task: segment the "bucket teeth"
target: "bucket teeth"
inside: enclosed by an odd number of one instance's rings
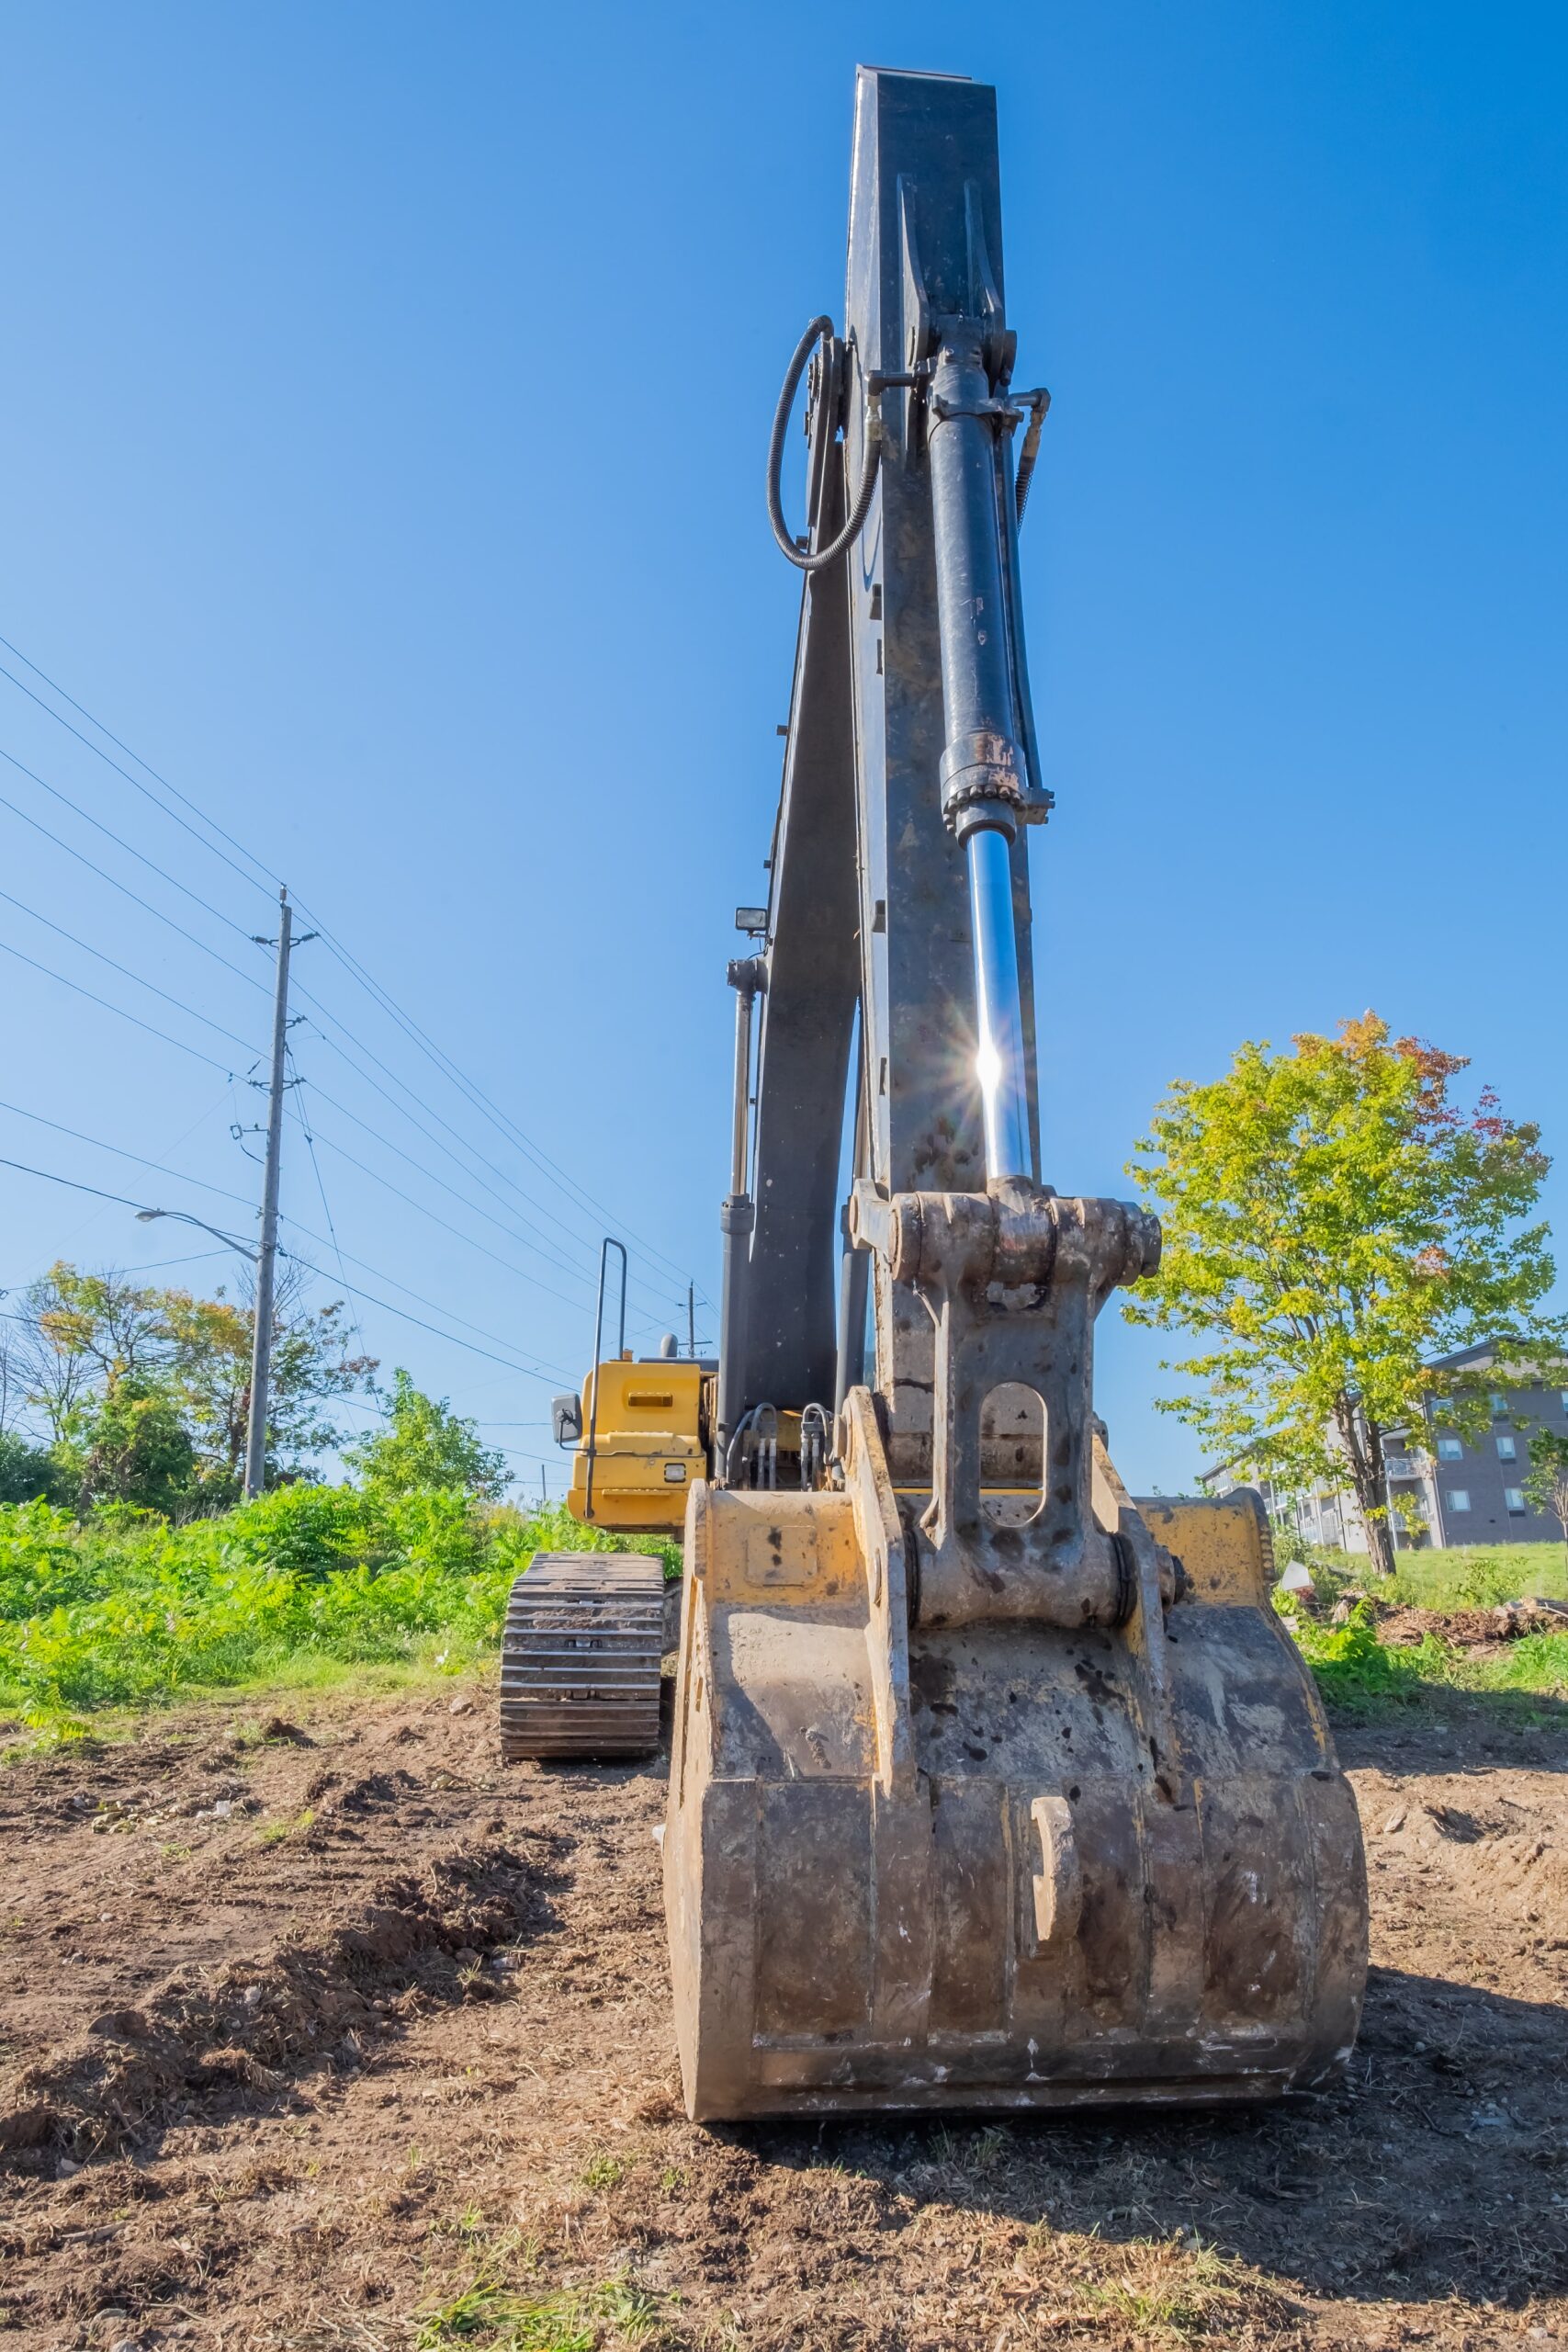
[[[643,1555],[536,1554],[512,1588],[502,1646],[500,1718],[503,1758],[637,1756],[651,1753],[659,1745],[664,1577],[661,1559]]]

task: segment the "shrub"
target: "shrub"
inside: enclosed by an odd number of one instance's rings
[[[0,1507],[0,1703],[42,1724],[104,1706],[159,1704],[186,1691],[262,1679],[317,1663],[401,1663],[437,1656],[454,1670],[491,1652],[500,1638],[510,1586],[534,1550],[625,1550],[627,1540],[577,1527],[559,1505],[530,1511],[479,1503],[449,1487],[403,1492],[298,1485],[281,1487],[225,1514],[179,1526],[125,1504],[100,1507],[85,1524],[44,1500]]]

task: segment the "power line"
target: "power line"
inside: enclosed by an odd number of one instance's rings
[[[0,1166],[4,1166],[115,1204],[137,1209],[143,1204],[96,1187],[0,1156]]]
[[[333,1138],[322,1134],[318,1139],[330,1149],[447,1232],[517,1277],[581,1312],[584,1302],[562,1294],[526,1271],[518,1268],[473,1237],[468,1235],[354,1155]]]
[[[143,1262],[130,1270],[138,1274],[147,1272],[157,1271],[229,1257],[230,1253],[224,1250],[209,1250],[180,1256],[170,1260]]]
[[[11,1103],[0,1101],[0,1109],[44,1125],[57,1132],[128,1159],[156,1172],[175,1177],[179,1181],[193,1184],[248,1208],[254,1207],[253,1203],[231,1192],[118,1147]]]
[[[686,1270],[652,1245],[581,1187],[479,1088],[445,1052],[398,1005],[319,917],[299,900],[300,907],[331,952],[443,1074],[519,1148],[562,1189],[612,1225],[619,1225],[650,1258],[662,1263],[677,1279],[685,1279]]]
[[[37,921],[55,931],[71,944],[85,952],[95,956],[114,970],[145,987],[151,991],[215,1031],[219,1035],[240,1046],[246,1053],[253,1054],[257,1050],[254,1046],[220,1023],[214,1022],[169,992],[161,989],[117,961],[76,936],[25,903],[7,893],[0,892],[0,896]],[[243,972],[242,968],[234,965],[227,958],[200,940],[192,933],[135,893],[111,875],[85,856],[47,828],[42,826],[26,811],[17,808],[15,804],[6,800],[0,796],[0,804],[11,808],[14,813],[21,817],[24,821],[32,825],[58,845],[78,859],[95,872],[148,911],[152,913],[192,944],[196,945],[210,956],[237,976],[247,980],[253,985],[265,989],[265,984],[254,975]],[[478,1214],[488,1217],[488,1213],[453,1188],[448,1185],[433,1171],[426,1169],[411,1156],[400,1151],[400,1148],[360,1119],[345,1106],[336,1102],[334,1098],[325,1093],[324,1090],[317,1089],[322,1092],[323,1098],[374,1137],[387,1148],[391,1150],[430,1179],[452,1193],[454,1197],[460,1200]],[[497,1225],[498,1229],[507,1232],[510,1238],[519,1241],[522,1246],[535,1250],[545,1258],[547,1262],[556,1265],[558,1270],[569,1274],[571,1278],[581,1280],[588,1286],[592,1287],[592,1277],[586,1271],[573,1267],[566,1261],[553,1255],[537,1242],[530,1240],[527,1237],[517,1232],[513,1228],[502,1226],[499,1220],[491,1218],[487,1220]],[[483,1180],[478,1177],[448,1147],[442,1145],[439,1137],[427,1129],[423,1129],[423,1123],[412,1119],[412,1114],[406,1112],[392,1097],[386,1095],[386,1090],[378,1087],[377,1091],[382,1093],[394,1108],[399,1110],[403,1116],[411,1118],[412,1123],[422,1127],[422,1131],[426,1133],[431,1140],[436,1144],[438,1148],[444,1149],[454,1161],[464,1172],[474,1176],[474,1181],[482,1183]],[[49,975],[61,980],[63,985],[76,989],[78,992],[106,1008],[120,1013],[121,1017],[135,1021],[137,1016],[127,1013],[123,1008],[117,1006],[72,982],[62,975],[52,973]],[[143,858],[142,862],[175,888],[184,889],[184,886],[179,884],[175,877],[166,874],[163,868],[157,866],[152,861]],[[100,828],[109,839],[134,855],[141,855],[129,844],[123,842],[107,828]],[[323,1035],[322,1041],[333,1046],[348,1064],[350,1068],[357,1068],[351,1057],[343,1053],[343,1049],[331,1038]],[[149,1030],[150,1034],[165,1038],[167,1042],[180,1044],[184,1041],[168,1038],[166,1034],[148,1023],[141,1023],[138,1024]],[[65,798],[64,795],[56,795],[77,813],[85,817],[87,821],[96,822],[73,803]],[[31,770],[22,768],[22,772],[31,776],[47,790],[53,791],[53,787],[46,784],[43,779],[36,777]],[[319,1161],[315,1159],[313,1148],[313,1139],[308,1132],[308,1140],[311,1146],[319,1187],[321,1183]],[[318,1008],[338,1026],[344,1026],[326,1007],[322,1006]],[[358,1074],[368,1083],[375,1087],[376,1081],[368,1077],[368,1073],[359,1070]],[[40,965],[35,965],[37,968],[49,974],[51,968]],[[323,1207],[327,1212],[329,1225],[331,1221],[330,1211],[327,1207],[323,1192]],[[532,1204],[541,1208],[541,1214],[548,1216],[549,1212],[543,1209],[541,1204]],[[523,1273],[523,1270],[513,1270],[522,1274],[523,1279],[535,1279]],[[207,910],[218,915],[220,910],[209,907]],[[0,752],[0,757],[10,759],[11,755]],[[197,902],[207,908],[207,901],[197,899]],[[568,1233],[570,1238],[576,1238],[570,1235],[570,1228],[563,1227],[562,1230]],[[19,767],[23,764],[13,760],[12,763]],[[186,1046],[185,1050],[194,1052],[194,1048]],[[21,960],[28,961],[34,961],[22,956]],[[345,1275],[345,1286],[352,1290],[352,1286],[347,1283]],[[12,952],[20,956],[20,951],[12,950]],[[219,1064],[213,1062],[212,1066],[221,1068]],[[499,1194],[494,1194],[499,1200],[502,1197]],[[219,915],[220,920],[229,920]],[[494,1190],[487,1185],[485,1190]],[[389,1071],[389,1075],[395,1077],[395,1074]],[[224,1188],[209,1188],[220,1191]],[[238,931],[239,925],[231,926]],[[497,1173],[505,1173],[498,1169]],[[548,1288],[547,1284],[539,1286]],[[559,1296],[559,1293],[551,1294]],[[236,1197],[231,1194],[226,1197]],[[369,1048],[362,1048],[368,1052]],[[482,1156],[476,1153],[477,1158]],[[520,1191],[521,1187],[513,1187]],[[560,1222],[553,1218],[553,1222]],[[530,1197],[524,1193],[525,1198]],[[407,1194],[400,1197],[408,1198]],[[1,947],[6,943],[0,943]]]
[[[355,1306],[355,1334],[363,1341],[363,1327],[357,1312],[359,1306],[357,1295],[348,1278],[343,1252],[324,1184],[306,1103],[302,1096],[299,1099],[299,1123],[302,1127],[331,1242],[344,1285]],[[292,1064],[294,1057],[290,1047],[288,1055]]]
[[[280,880],[242,843],[229,834],[138,752],[121,740],[9,640],[0,637],[0,643],[83,717],[100,733],[132,759],[185,806],[189,808],[232,847],[267,876],[270,883],[276,885]],[[97,751],[97,747],[89,744],[88,748]],[[48,706],[40,704],[47,711]]]
[[[265,984],[255,973],[245,970],[137,892],[8,798],[0,794],[0,808],[5,808],[103,880],[239,978],[265,992]],[[163,877],[173,882],[175,878],[166,875]],[[0,758],[11,755],[0,752]]]
[[[253,1055],[257,1049],[217,1022],[72,933],[51,919],[4,890],[0,890],[0,898],[83,951],[202,1023]]]
[[[486,1331],[484,1328],[468,1322],[466,1318],[428,1300],[401,1282],[349,1253],[342,1252],[334,1233],[330,1241],[313,1233],[299,1220],[290,1217],[288,1221],[310,1239],[335,1250],[340,1256],[346,1256],[355,1264],[365,1266],[377,1278],[389,1283],[437,1313],[446,1314],[451,1321],[458,1322],[503,1347],[510,1344],[498,1335]],[[138,1210],[146,1204],[128,1196],[117,1195],[107,1190],[5,1157],[0,1157],[0,1166],[7,1167],[117,1204]],[[181,1171],[171,1170],[120,1148],[67,1127],[14,1105],[0,1103],[0,1109],[15,1110],[21,1115],[94,1146],[155,1170],[161,1173],[180,1175]],[[492,1355],[491,1360],[505,1363],[507,1368],[531,1377],[545,1379],[565,1379],[570,1376],[552,1366],[535,1367],[521,1364],[513,1360]],[[405,1312],[367,1293],[355,1294],[345,1273],[341,1277],[352,1295],[361,1295],[371,1304],[382,1306],[389,1313],[401,1314]],[[434,1325],[423,1324],[420,1317],[405,1316],[405,1319],[414,1322],[461,1347],[469,1344],[450,1332],[439,1332]],[[197,1184],[198,1188],[216,1192],[228,1200],[241,1200],[239,1196],[197,1179],[182,1176],[182,1181]],[[298,1263],[326,1280],[321,1270],[293,1250],[288,1255]],[[489,1350],[478,1350],[479,1353],[490,1355]]]
[[[334,1038],[328,1036],[312,1022],[319,1038],[400,1115],[412,1125],[468,1174],[474,1176],[475,1182],[483,1182],[450,1145],[443,1142],[441,1137],[392,1096],[353,1058]],[[583,1238],[536,1201],[502,1169],[465,1138],[459,1137],[449,1123],[443,1121],[446,1134],[455,1137],[471,1156],[502,1178],[522,1199],[558,1227],[570,1241],[580,1244]],[[375,1054],[371,1048],[307,989],[302,986],[296,991],[299,997],[310,1003],[338,1028],[389,1078],[424,1109],[431,1107]],[[484,1189],[492,1193],[492,1197],[503,1198],[487,1184]]]
[[[650,1260],[662,1264],[678,1281],[685,1278],[687,1270],[618,1218],[564,1170],[489,1097],[398,1003],[332,931],[302,900],[296,899],[301,912],[314,924],[332,954],[389,1017],[474,1107],[479,1109],[515,1148],[519,1149],[570,1199],[575,1194],[577,1203],[614,1225],[619,1225]],[[109,741],[113,742],[206,826],[242,855],[250,866],[276,885],[279,878],[269,867],[144,759],[10,641],[0,637],[0,643]],[[96,756],[206,848],[254,888],[263,886],[158,798],[148,787],[62,716],[14,673],[0,664],[0,673]]]
[[[183,818],[171,808],[127,769],[112,759],[87,737],[75,728],[58,712],[53,709],[3,664],[0,664],[0,675],[6,678],[39,707],[62,727],[87,749],[100,758],[152,805],[176,823],[202,847],[227,865],[251,887],[261,888],[265,887],[257,881],[223,851],[209,841]],[[260,863],[252,858],[250,862],[254,865]],[[203,822],[210,822],[203,816]],[[249,858],[249,852],[242,852]],[[194,808],[194,803],[186,803]]]
[[[562,1302],[581,1308],[585,1302],[571,1300],[528,1271],[516,1267],[471,1236],[467,1234],[424,1204],[419,1203],[400,1187],[350,1152],[334,1138],[324,1134],[319,1136],[311,1129],[302,1094],[294,1114],[305,1134],[332,1235],[332,1248],[341,1255],[326,1199],[315,1147],[318,1140],[411,1206],[451,1234],[502,1265],[516,1277]],[[316,1090],[324,1101],[417,1170],[495,1227],[500,1232],[529,1248],[537,1248],[525,1236],[504,1225],[448,1184],[434,1171],[406,1153],[317,1085]],[[546,1261],[592,1288],[592,1279],[586,1270],[581,1271],[547,1256]],[[343,1277],[346,1287],[352,1289],[345,1272]],[[654,1319],[644,1316],[639,1320],[649,1323]],[[315,1082],[305,1080],[306,1087]]]
[[[567,1376],[551,1371],[539,1372],[463,1340],[398,1307],[367,1291],[360,1294],[368,1303],[476,1355],[488,1358],[520,1376],[542,1379],[548,1379]],[[292,1261],[321,1278],[330,1281],[320,1267],[292,1250],[288,1254]],[[464,1319],[454,1317],[454,1320]]]
[[[0,757],[87,823],[219,921],[243,938],[251,938],[243,927],[152,860],[8,752],[0,747]]]
[[[9,955],[126,1021],[229,1076],[232,1075],[224,1064],[91,991],[1,940],[0,951]]]
[[[551,1370],[538,1371],[467,1341],[367,1292],[362,1295],[371,1304],[476,1355],[484,1356],[520,1376],[543,1379],[567,1376]],[[1,1156],[0,1165],[134,1210],[141,1205],[128,1197]],[[297,1263],[323,1279],[331,1280],[321,1268],[291,1250],[288,1254]]]
[[[592,1288],[592,1278],[586,1269],[579,1268],[563,1260],[549,1255],[525,1234],[501,1221],[402,1149],[316,1084],[315,1090],[320,1099],[384,1147],[506,1236],[544,1256],[547,1264]],[[323,1134],[321,1139],[334,1149],[343,1150],[333,1138]],[[536,1280],[533,1276],[524,1275],[524,1279]]]
[[[461,1169],[464,1176],[472,1176],[472,1181],[482,1186],[482,1190],[491,1195],[491,1200],[499,1200],[503,1209],[510,1209],[510,1203],[493,1186],[484,1182],[484,1179],[451,1147],[451,1143],[442,1142],[442,1136],[431,1126],[425,1126],[423,1120],[416,1120],[413,1114],[389,1093],[358,1063],[353,1057],[353,1054],[346,1054],[335,1037],[331,1037],[316,1023],[310,1023],[321,1042],[339,1057],[339,1061],[343,1061],[375,1093],[378,1093],[384,1103],[389,1103],[398,1115],[408,1122],[410,1126],[415,1126],[429,1143],[434,1143],[434,1147],[457,1169]],[[468,1142],[468,1136],[462,1136],[458,1139],[463,1145],[463,1148],[479,1162],[479,1167],[485,1167],[513,1190],[515,1194],[529,1204],[529,1209],[535,1209],[562,1233],[573,1249],[582,1249],[590,1246],[583,1237],[550,1209],[546,1209],[546,1205],[525,1188],[518,1183],[514,1176],[508,1176],[508,1171],[485,1155],[478,1147],[478,1143]],[[378,1055],[350,1029],[339,1013],[331,1012],[320,1001],[320,997],[312,997],[307,988],[296,988],[296,994],[307,1001],[305,1004],[315,1004],[315,1009],[325,1015],[334,1028],[341,1028],[351,1042],[360,1047],[361,1054],[367,1054],[380,1070],[385,1070],[396,1087],[402,1087],[402,1091],[421,1106],[421,1110],[426,1110],[430,1107],[418,1093],[413,1093],[413,1089],[383,1061]],[[660,1291],[655,1282],[649,1282],[640,1275],[632,1275],[632,1283],[655,1301],[659,1301],[659,1306],[669,1306],[676,1310],[684,1306],[684,1298],[676,1298],[668,1291]],[[398,1150],[398,1146],[388,1140],[388,1136],[377,1135],[374,1126],[367,1126],[365,1120],[357,1120],[353,1110],[346,1110],[344,1103],[333,1103],[333,1100],[318,1083],[315,1091],[336,1110],[345,1110],[345,1115],[355,1122],[355,1126],[364,1126],[367,1134],[375,1134],[378,1143],[386,1143],[389,1150]],[[558,1266],[564,1272],[579,1272],[579,1268],[572,1268],[560,1259],[547,1259],[547,1263]],[[581,1268],[584,1281],[592,1285],[592,1271],[588,1268]],[[525,1249],[537,1249],[542,1257],[547,1255],[538,1242],[525,1242]],[[412,1159],[412,1167],[419,1167],[419,1162]],[[457,1134],[450,1125],[446,1134]],[[487,1211],[479,1210],[479,1216],[484,1216]],[[520,1239],[520,1235],[513,1235],[513,1239]],[[400,1158],[410,1158],[406,1151]],[[434,1183],[440,1183],[441,1178],[434,1179]],[[432,1113],[436,1117],[440,1117],[440,1113]],[[461,1201],[462,1194],[455,1194]],[[471,1202],[469,1206],[479,1206]],[[315,917],[310,918],[315,923]]]

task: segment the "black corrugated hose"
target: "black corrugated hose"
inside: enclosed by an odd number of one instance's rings
[[[812,321],[800,340],[792,357],[774,415],[768,453],[767,494],[769,521],[777,545],[791,563],[807,573],[822,570],[841,558],[859,534],[869,508],[879,465],[881,447],[880,421],[868,401],[865,457],[861,482],[844,527],[829,546],[808,552],[800,548],[788,532],[783,513],[780,485],[784,439],[800,379],[815,345],[833,336],[832,320],[821,315]]]

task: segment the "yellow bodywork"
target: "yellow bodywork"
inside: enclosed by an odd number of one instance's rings
[[[698,1363],[671,1359],[641,1362],[609,1360],[590,1374],[581,1399],[582,1436],[574,1456],[567,1508],[578,1521],[619,1532],[676,1532],[683,1526],[689,1487],[707,1469],[700,1432],[704,1373]],[[591,1506],[589,1497],[590,1431],[594,1453]]]

